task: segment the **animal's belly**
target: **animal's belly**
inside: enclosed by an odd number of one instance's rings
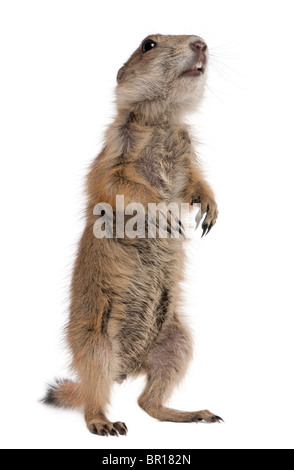
[[[121,373],[126,374],[137,371],[141,368],[145,358],[164,325],[172,319],[175,312],[175,307],[180,266],[182,262],[181,251],[172,247],[169,239],[162,242],[155,242],[138,243],[137,247],[128,248],[131,256],[137,256],[138,262],[132,276],[128,281],[126,291],[117,297],[110,321],[110,330],[114,333],[113,337],[118,348],[122,367]]]

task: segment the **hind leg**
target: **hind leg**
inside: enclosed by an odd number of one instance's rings
[[[110,400],[110,393],[113,382],[112,375],[112,361],[111,348],[109,342],[106,338],[100,337],[96,339],[92,332],[88,332],[89,337],[87,341],[74,358],[73,364],[73,368],[78,372],[80,385],[80,392],[84,406],[84,414],[86,423],[88,428],[91,433],[104,436],[113,435],[117,436],[118,434],[127,435],[127,427],[122,421],[112,422],[106,417],[107,406]]]
[[[192,344],[188,333],[179,321],[175,320],[172,324],[163,329],[159,338],[150,352],[145,367],[147,374],[147,383],[145,389],[139,398],[138,402],[141,408],[145,410],[149,415],[161,421],[186,422],[195,422],[200,421],[213,422],[220,421],[221,418],[211,413],[207,410],[186,412],[173,409],[164,406],[164,403],[170,395],[175,385],[181,380],[185,373],[192,354]]]

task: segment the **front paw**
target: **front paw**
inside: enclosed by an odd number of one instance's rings
[[[206,194],[202,194],[201,196],[192,195],[189,200],[190,205],[197,204],[201,204],[200,209],[197,214],[195,219],[196,223],[195,231],[197,229],[205,213],[206,214],[203,221],[202,226],[203,231],[202,236],[207,235],[211,229],[215,224],[218,216],[218,212],[217,205],[214,199]]]

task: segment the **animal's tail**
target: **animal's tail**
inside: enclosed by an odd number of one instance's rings
[[[41,400],[45,404],[51,405],[59,407],[72,408],[78,408],[82,406],[83,402],[82,395],[80,391],[80,387],[78,383],[68,380],[56,380],[56,382],[48,387],[46,396]]]

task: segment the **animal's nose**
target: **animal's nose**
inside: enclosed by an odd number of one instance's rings
[[[197,40],[197,41],[190,44],[190,47],[195,51],[205,52],[206,48],[207,50],[207,45],[203,41]]]

